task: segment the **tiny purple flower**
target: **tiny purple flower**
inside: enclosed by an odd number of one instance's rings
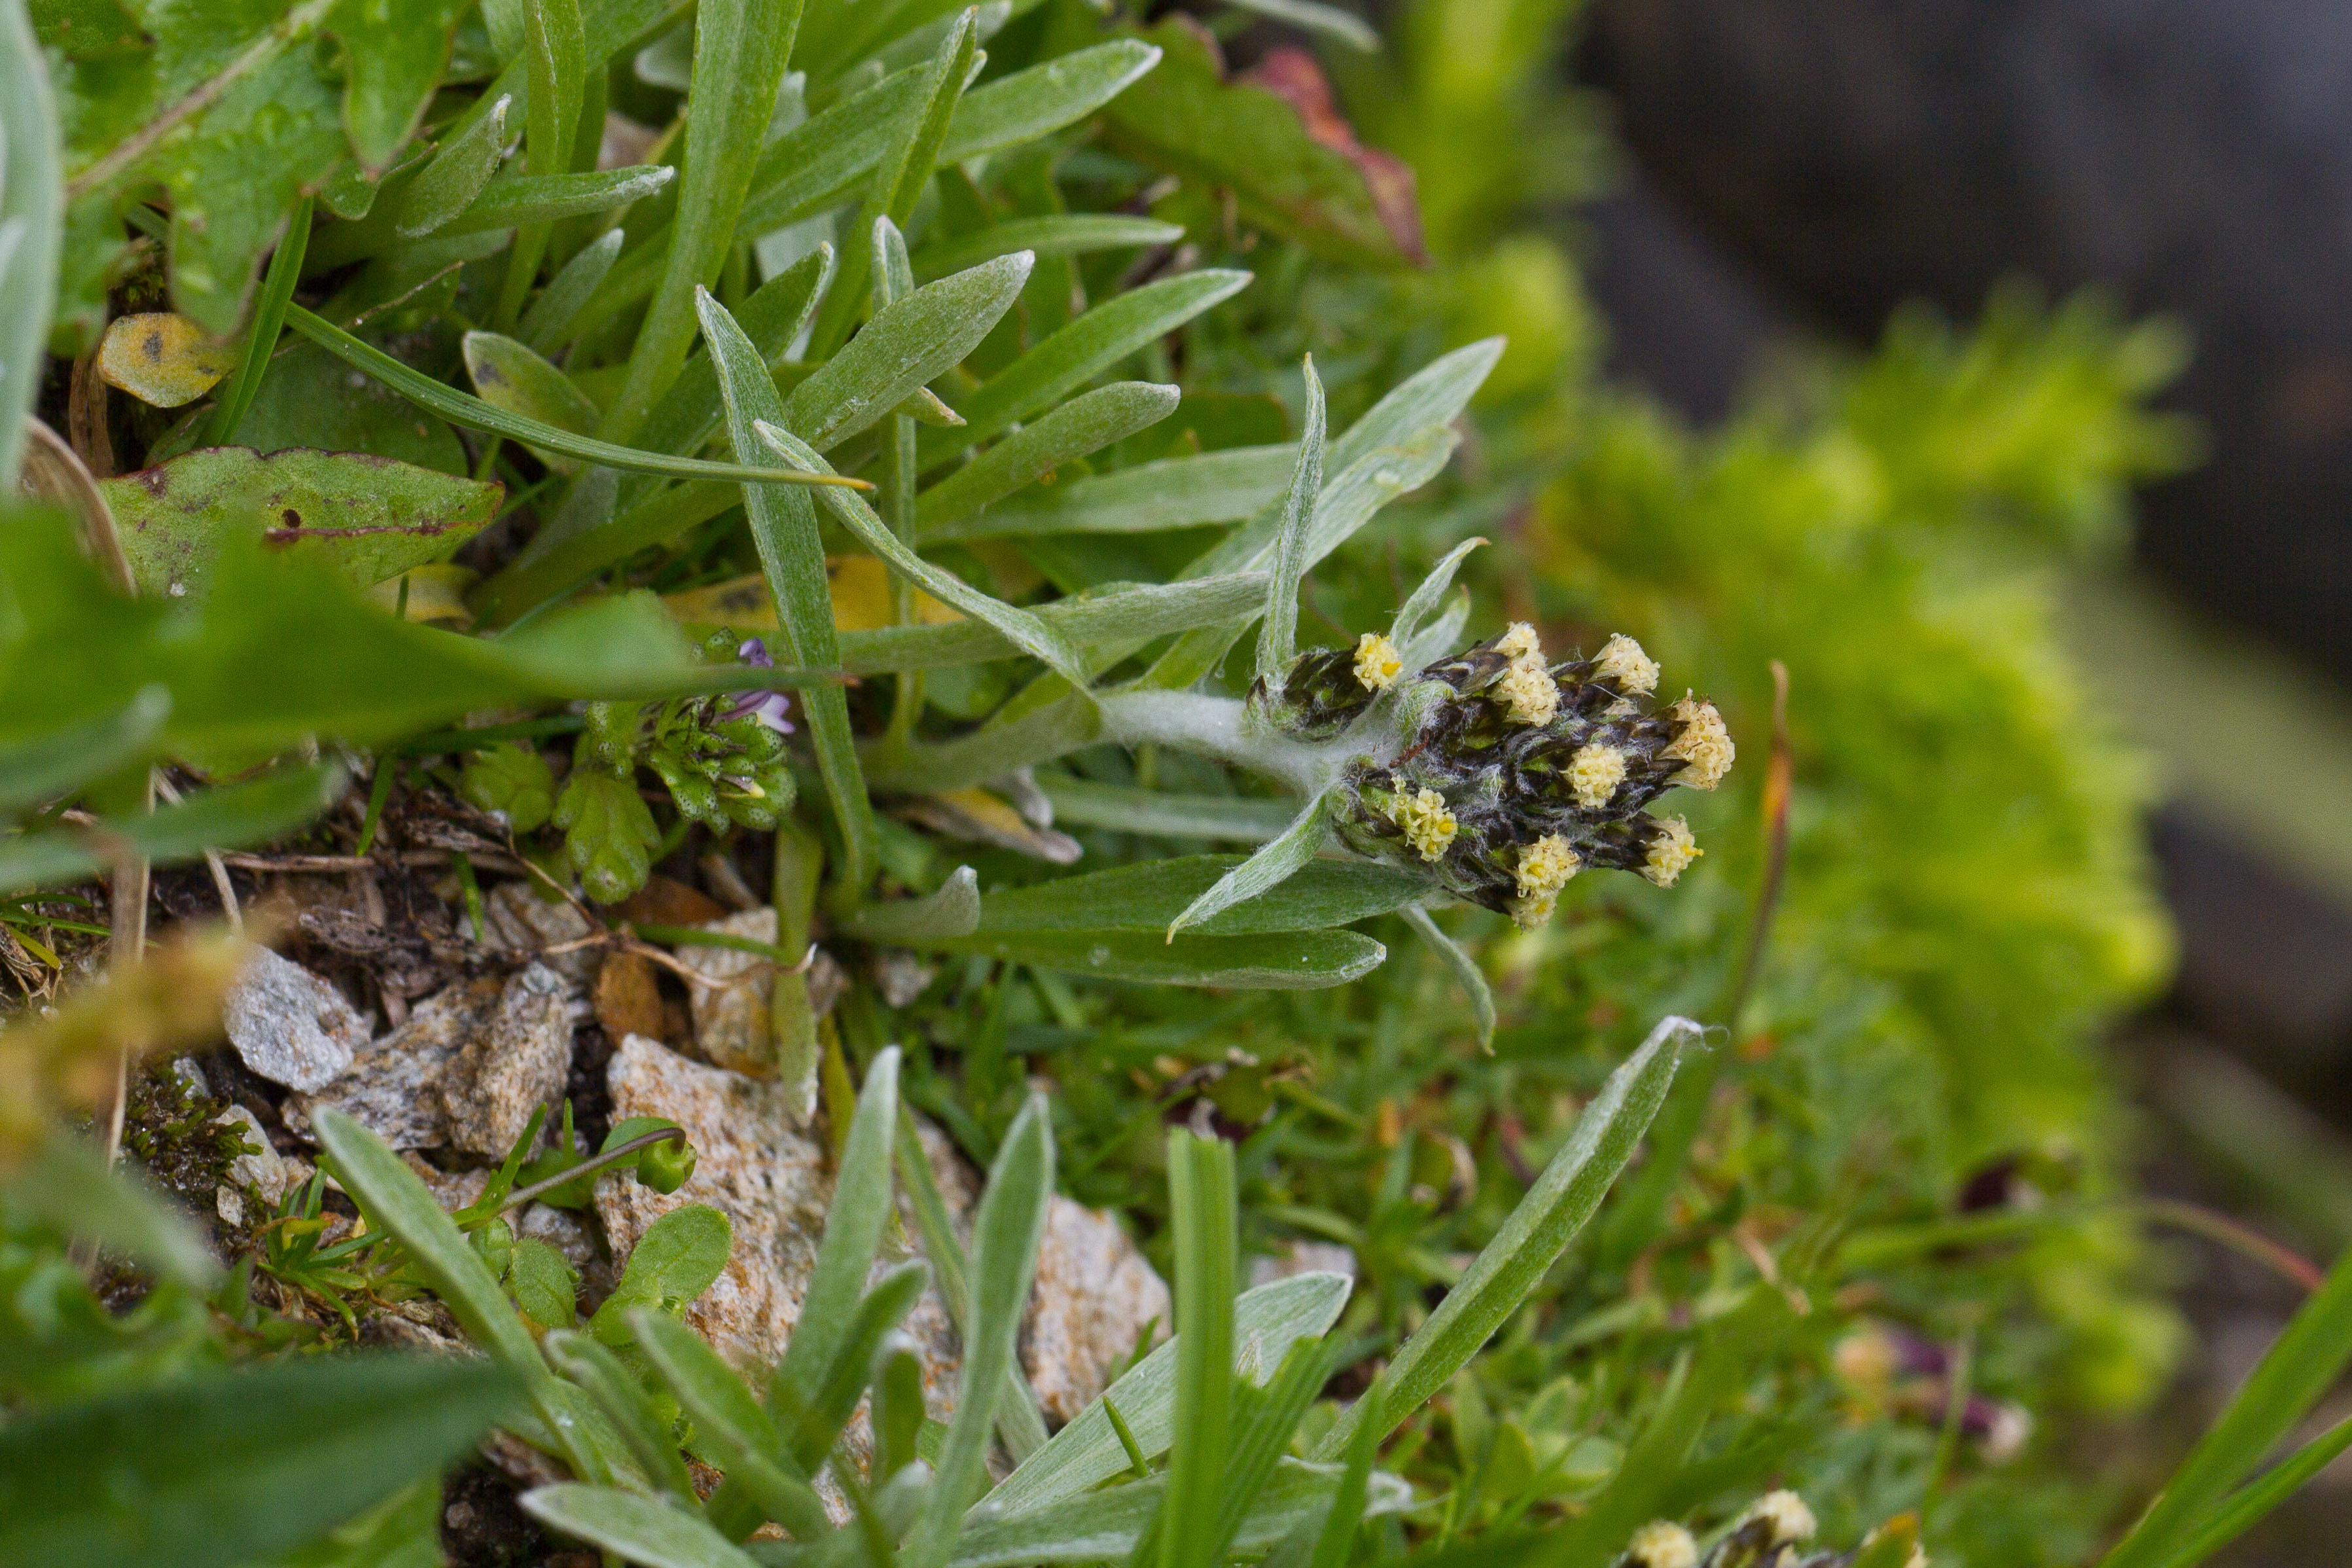
[[[784,692],[773,689],[755,689],[741,693],[734,704],[721,716],[721,722],[750,716],[779,733],[793,733],[794,726],[788,721],[789,699]],[[761,639],[755,637],[745,640],[738,648],[737,657],[741,663],[759,668],[773,668],[775,662]]]

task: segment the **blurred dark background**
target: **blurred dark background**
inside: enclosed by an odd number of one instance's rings
[[[2324,1261],[2352,1238],[2352,3],[2315,0],[1595,0],[1570,68],[1610,102],[1627,162],[1613,195],[1586,210],[1592,289],[1610,324],[1613,372],[1705,426],[1728,414],[1780,344],[1873,340],[1896,305],[1922,298],[1968,320],[1998,282],[2029,278],[2053,296],[2097,285],[2133,314],[2163,313],[2189,329],[2196,358],[2166,401],[2201,421],[2210,444],[2205,463],[2143,496],[2130,611],[2085,616],[2084,657],[2147,742],[2175,759],[2173,797],[2151,828],[2183,946],[2174,993],[2118,1042],[2147,1114],[2147,1175],[2157,1190],[2225,1208]],[[2201,1352],[2168,1420],[2189,1431],[2225,1397],[2298,1300],[2294,1289],[2215,1248],[2185,1247],[2182,1293]],[[2352,1467],[2345,1462],[2226,1560],[2241,1568],[2316,1568],[2347,1561]],[[2204,700],[2251,686],[2273,723],[2241,731]]]

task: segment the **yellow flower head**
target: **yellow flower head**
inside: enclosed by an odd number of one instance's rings
[[[1395,681],[1402,668],[1402,655],[1389,637],[1379,633],[1368,632],[1361,636],[1356,648],[1353,668],[1358,681],[1369,690],[1376,692],[1385,689]]]
[[[1515,871],[1520,896],[1556,894],[1581,868],[1581,858],[1564,837],[1556,834],[1544,837],[1522,850]]]
[[[1624,1557],[1632,1568],[1695,1568],[1698,1557],[1696,1543],[1689,1531],[1681,1525],[1664,1521],[1654,1521],[1636,1531],[1628,1542]]]
[[[1425,786],[1413,795],[1397,794],[1391,805],[1391,816],[1403,831],[1414,849],[1426,861],[1435,861],[1443,856],[1457,832],[1457,822],[1440,792]]]
[[[1627,775],[1627,757],[1622,749],[1596,741],[1579,749],[1570,759],[1567,776],[1577,805],[1585,810],[1598,810],[1605,806]]]
[[[1496,643],[1496,649],[1511,661],[1519,662],[1531,658],[1539,658],[1541,652],[1538,636],[1530,623],[1514,622]]]
[[[1742,1517],[1742,1523],[1760,1518],[1769,1522],[1771,1545],[1778,1546],[1796,1543],[1811,1539],[1818,1527],[1811,1510],[1795,1492],[1781,1489],[1768,1494],[1752,1504]]]
[[[1698,848],[1685,819],[1680,816],[1658,820],[1659,832],[1649,847],[1642,875],[1661,888],[1673,886],[1683,870],[1705,852]]]
[[[1515,659],[1496,683],[1495,689],[1506,704],[1508,716],[1513,722],[1530,725],[1547,725],[1557,715],[1559,700],[1559,688],[1538,655]]]
[[[1687,694],[1670,710],[1670,716],[1684,727],[1672,743],[1664,749],[1663,755],[1682,760],[1687,764],[1673,782],[1701,790],[1714,790],[1730,769],[1737,752],[1717,710],[1711,703]]]
[[[1630,695],[1647,695],[1655,689],[1661,668],[1634,638],[1620,634],[1612,636],[1593,661],[1595,676],[1614,681],[1622,691]]]

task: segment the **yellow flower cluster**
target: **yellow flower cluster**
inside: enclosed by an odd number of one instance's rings
[[[1572,756],[1566,774],[1578,806],[1588,811],[1604,808],[1626,776],[1628,761],[1623,750],[1597,741],[1580,748]]]
[[[1514,623],[1496,646],[1511,662],[1494,688],[1513,722],[1530,725],[1548,724],[1558,714],[1559,692],[1545,664],[1537,633],[1528,622]]]
[[[1619,633],[1611,637],[1593,661],[1595,676],[1613,681],[1624,695],[1647,695],[1654,691],[1661,668],[1635,639]]]
[[[1648,847],[1645,865],[1640,874],[1661,888],[1673,886],[1683,870],[1704,853],[1696,844],[1685,818],[1678,816],[1658,819],[1659,833]]]
[[[1624,1559],[1630,1568],[1694,1568],[1697,1561],[1696,1542],[1684,1526],[1665,1521],[1655,1521],[1636,1530],[1627,1543]]]
[[[1457,822],[1439,791],[1423,786],[1415,795],[1399,794],[1393,798],[1390,816],[1403,831],[1415,851],[1426,861],[1435,861],[1443,856],[1457,832]]]
[[[1551,917],[1559,893],[1582,866],[1581,858],[1563,836],[1549,835],[1523,849],[1515,870],[1518,892],[1510,911],[1516,923],[1526,930],[1543,923]]]
[[[1777,1546],[1794,1544],[1811,1539],[1816,1531],[1816,1521],[1811,1510],[1795,1492],[1782,1489],[1773,1491],[1759,1499],[1745,1511],[1741,1522],[1760,1519],[1767,1521],[1771,1533],[1770,1545]]]
[[[1714,704],[1687,694],[1669,712],[1684,728],[1673,742],[1664,749],[1663,755],[1682,760],[1687,764],[1673,782],[1705,791],[1714,790],[1732,766],[1737,752],[1725,724]]]
[[[1387,636],[1367,631],[1360,639],[1355,651],[1353,669],[1357,680],[1367,689],[1375,692],[1382,691],[1395,681],[1402,668],[1402,658],[1395,645]]]

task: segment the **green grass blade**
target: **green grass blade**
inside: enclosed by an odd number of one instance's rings
[[[1183,929],[1203,924],[1229,909],[1264,896],[1312,863],[1332,835],[1329,798],[1319,796],[1306,805],[1289,827],[1203,891],[1169,923],[1166,933],[1171,942]]]
[[[2227,1406],[2129,1533],[2103,1562],[2103,1568],[2151,1568],[2179,1551],[2232,1489],[2259,1464],[2326,1393],[2352,1357],[2352,1251],[2347,1251],[2302,1306]]]
[[[2229,1499],[2200,1525],[2176,1553],[2164,1560],[2163,1568],[2194,1568],[2261,1521],[2348,1447],[2352,1447],[2352,1417],[2338,1423]]]
[[[1234,1300],[1238,1265],[1237,1204],[1231,1144],[1176,1129],[1169,1134],[1168,1152],[1171,1224],[1174,1235],[1177,1355],[1173,1434],[1166,1479],[1167,1491],[1157,1535],[1162,1568],[1206,1568],[1217,1559],[1219,1543],[1208,1522],[1217,1518],[1229,1453],[1234,1384]]]
[[[534,1489],[519,1499],[525,1511],[550,1528],[647,1568],[760,1568],[759,1563],[701,1519],[656,1500],[589,1485],[565,1483]]]
[[[939,537],[959,519],[969,518],[1065,464],[1088,456],[1173,414],[1181,399],[1177,386],[1123,381],[1078,395],[1004,439],[920,495],[916,523],[921,536]]]
[[[1427,910],[1420,904],[1411,904],[1400,910],[1410,926],[1446,965],[1470,1001],[1480,1047],[1490,1051],[1498,1015],[1492,991],[1475,958],[1442,930]]]
[[[56,108],[40,48],[22,0],[0,0],[0,494],[15,494],[26,420],[36,405],[46,368],[45,356],[55,293],[65,205]]]
[[[1099,253],[1107,250],[1174,244],[1183,237],[1182,226],[1155,219],[1118,215],[1083,214],[1013,219],[928,246],[912,258],[918,275],[936,278],[1016,250],[1027,249],[1040,258]]]
[[[542,354],[553,353],[568,340],[572,324],[618,258],[625,236],[615,227],[585,245],[569,259],[534,300],[519,324],[516,334],[527,346]]]
[[[282,329],[285,311],[300,275],[316,200],[307,195],[298,206],[267,270],[238,365],[217,397],[199,445],[219,446],[232,443],[238,426],[257,392]]]
[[[26,741],[0,745],[0,816],[13,816],[147,758],[159,741],[173,707],[170,689],[159,685],[140,689],[123,707],[105,716],[51,730]]]
[[[605,171],[531,175],[494,181],[465,210],[436,229],[436,238],[543,225],[567,218],[610,211],[657,194],[677,174],[668,165],[638,165]]]
[[[673,1499],[691,1506],[699,1502],[694,1485],[666,1422],[654,1410],[642,1385],[614,1352],[584,1331],[559,1328],[549,1332],[542,1342],[547,1358],[562,1374],[589,1395],[632,1450],[641,1468]]]
[[[1279,696],[1296,653],[1297,599],[1307,564],[1307,533],[1321,495],[1326,434],[1326,399],[1310,355],[1303,363],[1307,416],[1297,461],[1283,502],[1255,662],[1255,677],[1272,694]]]
[[[1031,491],[925,533],[926,542],[973,538],[1034,536],[1069,533],[1141,533],[1235,521],[1251,516],[1280,497],[1296,459],[1296,447],[1288,444],[1231,449],[1160,460]]]
[[[470,1357],[358,1355],[294,1358],[247,1368],[192,1370],[166,1383],[89,1403],[16,1414],[0,1432],[0,1561],[55,1568],[112,1568],[124,1563],[169,1563],[173,1568],[226,1568],[276,1558],[460,1458],[491,1425],[520,1405],[519,1390],[510,1371]]]
[[[288,306],[288,323],[334,356],[429,411],[466,427],[499,435],[584,462],[626,471],[746,483],[865,488],[862,481],[767,468],[703,461],[614,445],[605,440],[581,437],[538,421],[521,417],[433,380],[296,304]]]
[[[1039,660],[1080,687],[1088,678],[1079,652],[1032,611],[1009,605],[925,561],[896,535],[864,500],[845,490],[827,492],[828,510],[867,550],[942,602],[991,626],[1024,653]],[[786,429],[761,421],[753,426],[771,449],[793,463],[805,463],[814,471],[823,471],[824,459]]]
[[[525,163],[530,175],[543,180],[562,176],[569,168],[586,89],[587,46],[580,0],[520,0],[524,15],[524,60],[528,88],[524,101],[526,120]],[[535,280],[551,237],[547,223],[525,222],[515,228],[509,249],[502,285],[491,313],[491,324],[502,331],[511,329]],[[456,231],[466,217],[461,214],[440,232]],[[491,222],[487,230],[509,226]]]
[[[1240,574],[1190,583],[1113,588],[1092,595],[1074,595],[1036,606],[1033,612],[1059,639],[1084,651],[1200,626],[1221,624],[1262,601],[1265,574]],[[940,668],[1021,657],[1023,650],[1000,632],[980,621],[839,633],[844,669],[856,675]],[[1286,825],[1293,812],[1284,812],[1281,821]],[[1090,657],[1091,665],[1108,661]]]
[[[1015,1343],[1034,1275],[1049,1199],[1054,1192],[1055,1151],[1049,1118],[1043,1097],[1032,1096],[1006,1133],[974,1215],[969,1322],[955,1410],[935,1467],[934,1479],[900,1559],[909,1568],[936,1568],[948,1561],[966,1505],[986,1481],[984,1461],[994,1426],[995,1409],[1015,1368]]]
[[[1392,1428],[1443,1387],[1527,1299],[1591,1215],[1663,1105],[1684,1049],[1699,1039],[1699,1026],[1682,1017],[1669,1017],[1657,1026],[1642,1047],[1617,1069],[1580,1117],[1572,1134],[1437,1310],[1395,1354],[1386,1374],[1388,1392],[1382,1417]],[[1339,1420],[1318,1446],[1318,1458],[1343,1455],[1365,1408],[1360,1401]]]
[[[1221,1562],[1258,1503],[1303,1416],[1332,1370],[1324,1346],[1303,1342],[1295,1345],[1263,1391],[1235,1379],[1236,1406],[1229,1458],[1220,1484],[1209,1562]]]
[[[754,538],[794,663],[813,668],[836,668],[838,658],[825,556],[813,502],[803,491],[747,484],[743,495]],[[853,895],[866,889],[878,862],[877,832],[850,727],[845,693],[836,689],[811,691],[803,705],[828,799],[845,842],[840,885]],[[719,378],[730,434],[738,454],[764,449],[757,426],[782,418],[783,407],[759,352],[723,307],[706,293],[700,299],[704,334]]]
[[[1252,279],[1245,271],[1206,269],[1162,279],[1117,296],[1055,331],[957,405],[967,424],[961,427],[925,430],[919,442],[919,462],[926,470],[1017,422],[1028,419],[1136,352],[1236,293]]]
[[[893,1211],[892,1150],[898,1125],[899,1051],[893,1046],[877,1055],[860,1089],[837,1172],[835,1190],[796,1328],[774,1375],[795,1389],[803,1401],[814,1399],[845,1332]]]
[[[632,350],[623,387],[608,409],[600,434],[617,442],[632,438],[679,372],[697,330],[698,292],[715,284],[733,238],[800,21],[802,0],[704,0],[697,6],[693,88],[687,108],[687,137],[691,148],[660,282]]]
[[[696,1426],[697,1437],[717,1458],[731,1487],[747,1496],[756,1507],[805,1542],[825,1534],[832,1528],[822,1501],[803,1475],[794,1473],[770,1416],[752,1394],[700,1336],[677,1320],[649,1307],[632,1310],[628,1319],[638,1347]]]

